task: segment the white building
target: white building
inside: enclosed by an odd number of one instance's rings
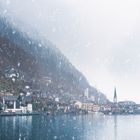
[[[90,89],[86,88],[84,94],[84,95],[88,100],[89,96],[89,90]]]

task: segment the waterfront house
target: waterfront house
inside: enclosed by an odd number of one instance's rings
[[[112,110],[112,106],[109,102],[108,104],[102,105],[101,104],[100,111],[106,114],[110,113]]]
[[[15,96],[11,95],[13,96],[3,96],[2,98],[3,102],[2,100],[4,106],[3,110],[5,111],[3,112],[19,112],[23,113],[30,112],[31,114],[32,110],[32,105],[31,101],[29,97],[24,98],[21,102],[21,100],[19,100],[19,96]]]
[[[120,101],[122,102],[118,102],[119,108],[120,108],[122,113],[129,113],[127,114],[131,113],[134,113],[134,111],[137,107],[136,103],[132,101]]]
[[[82,108],[82,102],[78,101],[74,101],[76,102],[74,104],[75,108],[80,109]]]
[[[89,101],[85,102],[76,101],[74,105],[76,108],[81,109],[87,111],[95,112],[99,112],[100,110],[100,105],[92,103],[93,102],[87,102]]]
[[[18,96],[3,96],[3,100],[4,110],[6,112],[15,112],[20,110],[17,110],[21,108],[20,107],[17,101]]]
[[[86,102],[82,102],[82,109],[87,111],[94,112],[99,112],[100,110],[100,105],[97,104],[93,102],[85,101]]]
[[[96,104],[93,104],[92,109],[93,112],[99,112],[100,110],[100,105]]]
[[[111,111],[111,105],[105,105],[104,107],[104,111]]]

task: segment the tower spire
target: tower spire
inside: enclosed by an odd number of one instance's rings
[[[114,89],[114,95],[113,102],[116,103],[117,103],[117,97],[116,86]]]

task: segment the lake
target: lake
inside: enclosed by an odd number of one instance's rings
[[[119,116],[115,116],[95,115],[89,114],[87,115],[72,115],[50,116],[45,115],[35,116],[18,116],[4,117],[0,117],[0,140],[140,140],[140,116],[138,115]]]

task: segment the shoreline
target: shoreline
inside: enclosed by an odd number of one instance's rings
[[[9,112],[11,113],[7,112],[9,113],[5,112],[7,113],[3,112],[1,114],[0,112],[0,117],[3,116],[28,116],[39,115],[41,114],[37,112],[27,113],[21,113]]]
[[[82,113],[84,114],[80,113],[57,113],[55,114],[47,112],[39,112],[25,113],[11,112],[1,112],[0,115],[0,117],[3,117],[10,116],[8,117],[13,116],[28,116],[43,115],[58,115],[56,114],[61,115],[59,114],[64,115],[73,115],[71,114],[80,115],[88,115],[88,114],[91,115],[89,114],[98,115],[113,116],[124,116],[135,115],[133,116],[138,115],[140,115],[140,113],[128,114],[124,114],[126,113],[122,114],[117,113],[115,114],[110,114],[106,113],[108,114],[99,112],[93,113],[95,112],[90,113],[86,113],[86,114]]]

